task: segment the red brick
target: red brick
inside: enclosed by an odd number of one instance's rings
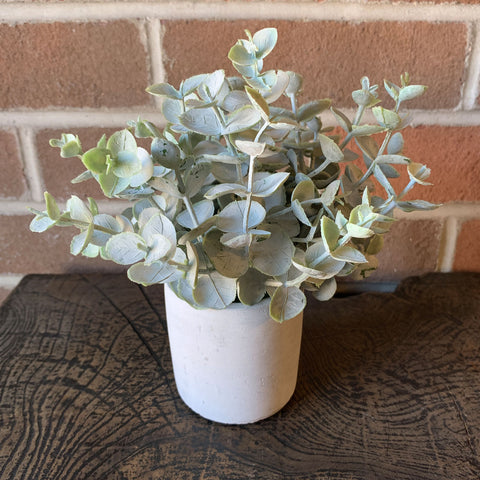
[[[146,51],[141,42],[138,30],[134,23],[126,21],[83,23],[67,23],[0,25],[0,45],[2,53],[0,57],[0,70],[2,74],[0,81],[0,108],[16,108],[20,107],[41,108],[51,106],[89,107],[113,107],[143,105],[151,102],[150,96],[144,91],[149,82]]]
[[[480,250],[479,246],[480,232],[480,220],[471,220],[462,224],[461,229],[458,236],[454,261],[453,270],[458,271],[473,271],[480,272]]]
[[[464,201],[472,202],[480,200],[480,186],[478,180],[480,176],[480,152],[478,146],[478,140],[480,136],[480,127],[459,127],[425,126],[404,130],[405,146],[404,153],[414,161],[426,164],[432,171],[429,181],[434,186],[416,186],[407,198],[422,198],[428,201],[442,203]]]
[[[71,238],[80,231],[74,228],[58,227],[43,233],[34,233],[29,230],[29,224],[34,215],[22,215],[20,216],[0,216],[0,272],[17,274],[40,273],[94,272],[92,271],[113,272],[123,271],[124,268],[116,264],[98,259],[90,259],[81,256],[75,257],[69,254]]]
[[[434,271],[437,265],[439,250],[441,230],[441,224],[435,221],[415,220],[402,220],[394,223],[389,231],[384,237],[384,247],[378,255],[379,267],[368,279],[372,281],[397,281],[408,276],[421,274]]]
[[[2,174],[4,181],[0,182],[0,197],[6,199],[20,199],[26,195],[27,190],[27,186],[23,171],[23,168],[16,138],[13,132],[7,131],[0,131],[0,164],[2,168]]]
[[[305,97],[312,98],[331,97],[338,106],[353,106],[351,91],[359,88],[361,76],[368,75],[373,83],[383,84],[383,77],[398,82],[400,74],[407,71],[411,74],[412,81],[430,86],[427,95],[410,103],[415,108],[450,108],[458,105],[463,79],[467,37],[467,27],[461,23],[393,22],[372,22],[356,23],[325,21],[273,21],[267,22],[243,21],[165,21],[164,48],[168,81],[177,86],[182,79],[194,74],[209,72],[222,67],[230,74],[236,74],[227,57],[228,51],[238,38],[245,38],[244,28],[254,31],[267,26],[276,26],[279,32],[279,40],[276,48],[265,62],[265,69],[274,68],[296,71],[304,76]]]

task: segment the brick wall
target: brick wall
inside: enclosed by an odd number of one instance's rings
[[[474,0],[440,1],[281,1],[159,1],[155,2],[105,1],[42,1],[0,2],[0,159],[3,180],[0,184],[0,299],[26,274],[80,271],[120,271],[117,265],[69,256],[70,232],[58,229],[42,235],[29,233],[27,205],[41,209],[44,189],[64,200],[72,193],[101,197],[94,184],[81,188],[67,184],[80,170],[75,160],[61,160],[47,141],[62,132],[78,132],[87,147],[102,133],[123,127],[126,121],[139,115],[160,123],[157,101],[143,91],[148,84],[166,80],[176,85],[184,76],[230,66],[225,54],[246,27],[252,31],[267,25],[279,28],[279,44],[267,61],[279,68],[295,70],[304,75],[307,97],[329,97],[345,109],[354,111],[350,93],[366,73],[373,82],[382,84],[384,76],[396,81],[399,74],[408,70],[414,82],[430,85],[427,95],[415,104],[414,123],[405,132],[408,156],[431,167],[434,186],[418,190],[423,199],[445,204],[434,212],[400,215],[379,258],[381,265],[371,281],[394,283],[403,277],[434,270],[480,270],[478,239],[480,232],[480,108],[478,99],[480,74],[480,2]]]

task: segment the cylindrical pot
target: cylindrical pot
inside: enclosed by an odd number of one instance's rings
[[[303,314],[282,323],[277,323],[269,317],[269,299],[250,307],[236,302],[223,310],[196,309],[176,296],[169,287],[165,285],[165,299],[169,339],[176,385],[181,398],[193,411],[210,420],[227,424],[242,424],[255,422],[268,417],[279,411],[291,398],[296,386],[302,329]]]

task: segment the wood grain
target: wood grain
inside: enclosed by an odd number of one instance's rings
[[[166,333],[162,287],[142,288],[129,282],[123,275],[99,275],[27,276],[0,309],[0,476],[1,480],[190,479],[275,480],[279,479],[422,480],[480,479],[480,274],[434,274],[406,280],[394,294],[365,294],[318,303],[311,299],[306,312],[298,386],[292,401],[278,414],[257,424],[242,426],[222,426],[205,420],[190,411],[179,399],[174,383]]]

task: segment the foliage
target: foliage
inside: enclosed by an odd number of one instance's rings
[[[138,119],[108,138],[102,136],[96,147],[84,152],[77,136],[68,133],[51,142],[65,158],[78,157],[87,170],[72,181],[96,180],[106,197],[131,200],[131,207],[116,216],[100,213],[93,198],[87,204],[73,195],[62,213],[54,198],[45,192],[46,211],[36,211],[30,229],[40,233],[54,226],[75,226],[80,230],[70,243],[73,255],[98,256],[129,267],[128,278],[143,285],[168,283],[178,296],[198,308],[224,308],[237,299],[250,306],[270,295],[270,316],[279,322],[296,316],[305,306],[305,289],[321,300],[329,300],[336,290],[335,277],[351,275],[355,271],[365,274],[376,267],[375,254],[381,249],[383,236],[392,224],[394,207],[407,211],[435,208],[429,202],[401,200],[415,184],[425,184],[431,170],[402,155],[404,118],[398,113],[401,104],[424,93],[426,87],[410,84],[408,74],[403,75],[399,86],[385,80],[385,88],[396,105],[390,110],[380,106],[376,88],[365,76],[352,96],[359,108],[353,121],[333,106],[328,98],[298,104],[303,81],[299,73],[277,70],[263,71],[263,61],[277,43],[277,30],[269,27],[238,41],[227,55],[241,76],[227,78],[223,69],[183,80],[178,89],[166,82],[150,86],[146,91],[163,99],[162,111],[167,123],[163,131],[148,121]],[[322,123],[321,115],[329,109],[345,134],[339,136]],[[399,175],[398,168],[406,168],[409,181],[398,194],[389,181]],[[364,168],[359,168],[355,153],[346,147],[354,142],[361,150]],[[137,146],[136,138],[151,139],[151,152]],[[367,109],[372,111],[375,124],[360,123]],[[284,96],[290,100],[291,109],[273,105]],[[383,133],[381,145],[371,137]],[[373,188],[384,192],[374,196]]]

